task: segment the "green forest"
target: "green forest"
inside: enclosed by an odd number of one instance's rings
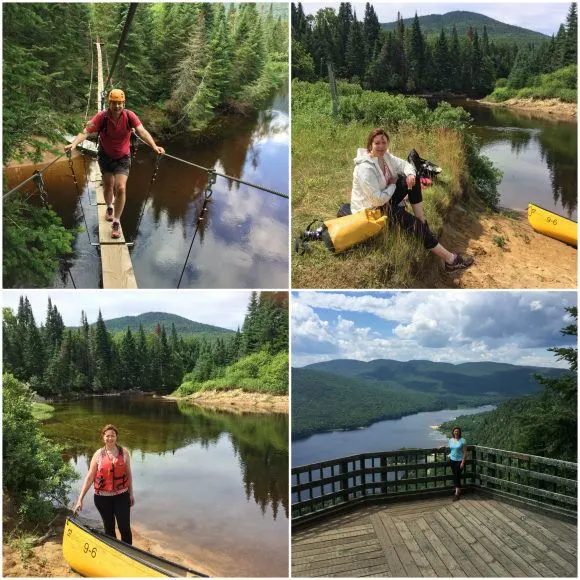
[[[567,363],[569,369],[559,377],[549,376],[539,372],[534,375],[542,389],[537,395],[515,398],[500,404],[494,411],[473,415],[459,417],[452,422],[442,424],[439,429],[449,434],[454,423],[461,426],[463,435],[470,444],[477,444],[507,450],[554,458],[573,462],[577,461],[577,347],[549,348],[555,355],[556,359]],[[574,318],[574,322],[563,329],[562,334],[577,337],[577,308],[571,308],[567,310]]]
[[[246,3],[237,4],[207,3],[142,3],[138,6],[113,75],[114,86],[125,90],[128,108],[143,117],[146,126],[157,134],[207,131],[219,116],[245,113],[257,106],[288,78],[288,11],[286,5]],[[127,3],[15,3],[3,5],[3,132],[4,162],[50,146],[37,138],[42,136],[53,144],[63,142],[62,131],[78,133],[88,115],[93,115],[96,99],[96,71],[91,71],[92,63],[96,67],[92,44],[98,40],[103,43],[105,78],[113,61],[129,8]]]
[[[499,403],[513,397],[538,393],[541,387],[534,377],[542,371],[548,380],[558,380],[563,370],[493,363],[468,363],[456,365],[419,360],[403,362],[391,360],[378,360],[367,362],[352,360],[334,360],[292,369],[292,437],[297,440],[319,432],[343,429],[355,429],[368,426],[380,420],[395,419],[418,412]]]
[[[284,394],[288,392],[288,293],[254,292],[251,296],[242,328],[235,333],[197,337],[178,334],[173,323],[170,329],[159,323],[153,331],[146,332],[141,324],[136,333],[129,328],[115,333],[110,332],[100,312],[96,324],[89,326],[85,312],[80,313],[80,326],[75,329],[65,328],[61,314],[49,299],[44,323],[37,327],[28,297],[21,296],[17,313],[6,307],[3,313],[3,353],[4,371],[29,385],[32,390],[45,399],[54,400],[102,393],[137,391],[170,393],[184,382],[203,388],[207,381],[219,381],[219,388],[228,389],[235,388]]]
[[[570,7],[566,22],[560,26],[557,34],[538,42],[539,35],[530,31],[528,39],[521,29],[504,25],[491,39],[486,22],[500,25],[476,13],[454,12],[442,17],[416,17],[405,21],[400,12],[395,24],[389,28],[382,26],[371,3],[366,3],[363,20],[359,20],[350,3],[342,2],[337,12],[331,7],[319,9],[315,15],[306,16],[301,3],[291,6],[292,40],[292,77],[310,82],[328,78],[327,63],[331,63],[336,77],[360,84],[364,89],[414,94],[423,92],[463,94],[480,98],[492,92],[495,87],[513,90],[540,84],[551,87],[558,94],[549,94],[572,102],[576,101],[577,39],[577,14],[575,2]],[[541,80],[541,75],[548,75],[566,67],[568,72]],[[422,30],[421,21],[429,22],[429,34]],[[466,13],[470,24],[464,24]],[[456,22],[458,15],[464,17]]]

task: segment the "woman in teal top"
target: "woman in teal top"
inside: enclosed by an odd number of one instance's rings
[[[460,498],[461,480],[461,473],[464,468],[466,456],[466,443],[465,439],[461,437],[461,428],[455,425],[452,430],[452,437],[448,441],[448,445],[450,449],[449,457],[453,474],[453,478],[455,487],[455,494],[452,501],[456,501]]]

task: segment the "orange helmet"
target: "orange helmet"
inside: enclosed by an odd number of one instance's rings
[[[109,102],[113,101],[120,102],[124,102],[125,100],[125,95],[123,91],[119,89],[112,89],[109,94],[108,98]]]

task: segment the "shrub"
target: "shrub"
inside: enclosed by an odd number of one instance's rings
[[[32,415],[33,393],[27,385],[17,380],[13,375],[6,373],[3,377],[3,489],[24,521],[39,521],[48,519],[53,512],[54,504],[66,505],[70,483],[78,476],[71,466],[63,460],[60,448],[47,440],[41,432],[37,422]]]

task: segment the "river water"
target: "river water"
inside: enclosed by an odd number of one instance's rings
[[[481,151],[492,160],[495,166],[503,171],[503,178],[498,188],[501,196],[500,205],[517,210],[527,210],[528,202],[532,202],[558,214],[576,220],[577,214],[577,122],[541,118],[518,110],[480,105],[476,102],[464,100],[450,100],[453,105],[462,106],[473,118],[471,130],[479,139],[483,146]]]
[[[356,430],[338,431],[316,434],[305,439],[292,442],[292,466],[299,466],[356,454],[398,450],[404,448],[426,448],[439,447],[447,441],[448,435],[443,434],[432,427],[462,415],[468,415],[493,410],[494,406],[487,405],[474,408],[449,409],[413,414],[394,420],[379,421],[366,428]]]
[[[252,187],[218,177],[197,234],[196,229],[203,202],[208,173],[166,157],[161,160],[156,180],[151,183],[155,156],[147,146],[140,144],[127,185],[127,200],[122,220],[125,238],[136,243],[130,251],[138,288],[177,288],[194,234],[195,238],[179,288],[279,288],[288,286],[288,200]],[[206,143],[193,145],[184,137],[158,141],[170,154],[226,175],[284,193],[289,194],[289,135],[288,90],[286,86],[259,112],[250,117],[228,118],[218,138]],[[99,252],[89,242],[81,209],[85,214],[91,241],[97,241],[98,225],[93,184],[87,183],[86,172],[90,167],[80,155],[74,161],[74,169],[80,186],[82,209],[66,158],[56,163],[43,174],[49,201],[67,228],[82,228],[75,241],[71,272],[77,288],[96,288],[102,285]],[[5,169],[6,188],[13,187],[29,176],[37,166]],[[64,271],[55,276],[53,287],[74,287]]]
[[[191,564],[216,576],[288,576],[288,415],[235,414],[210,411],[188,404],[144,396],[114,396],[94,398],[56,405],[55,416],[42,424],[43,431],[50,439],[64,446],[65,453],[82,477],[76,481],[70,495],[71,506],[77,497],[93,454],[102,444],[100,430],[106,423],[113,423],[119,430],[119,444],[130,451],[134,481],[135,505],[131,513],[133,527],[152,541],[183,554]],[[93,494],[91,489],[85,498],[82,516],[100,525],[100,518],[93,502]]]

